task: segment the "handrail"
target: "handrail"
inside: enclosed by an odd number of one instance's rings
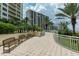
[[[74,36],[62,35],[55,32],[53,32],[54,37],[53,35],[55,41],[59,44],[65,47],[74,51],[79,52],[79,37]]]

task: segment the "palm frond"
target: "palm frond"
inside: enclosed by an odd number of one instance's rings
[[[67,12],[68,10],[70,14],[76,14],[77,12],[78,10],[79,12],[79,8],[77,3],[70,3],[65,5],[65,9]]]
[[[78,6],[75,11],[75,14],[79,16],[78,14],[79,10],[79,6]]]
[[[62,13],[59,13],[54,16],[57,16],[68,17],[68,16]]]
[[[66,10],[61,8],[57,8],[65,14],[65,15],[70,16],[69,11]]]
[[[65,19],[61,17],[62,18],[59,17],[54,18],[57,19]]]
[[[73,13],[75,15],[79,10],[78,4],[74,3],[68,3],[63,5],[65,6],[64,9],[60,8],[57,8],[65,14],[69,16],[71,16]]]

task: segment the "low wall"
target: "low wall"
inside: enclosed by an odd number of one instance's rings
[[[42,31],[42,32],[34,32],[34,33],[33,32],[27,32],[27,33],[16,33],[16,34],[0,34],[0,46],[2,46],[2,41],[8,38],[10,38],[10,37],[15,37],[15,38],[18,38],[18,36],[24,34],[24,35],[27,35],[29,33],[29,34],[33,34],[34,36],[40,37],[40,36],[43,36],[46,33]],[[35,35],[34,34],[35,34]]]

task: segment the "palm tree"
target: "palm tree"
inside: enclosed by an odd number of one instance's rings
[[[79,8],[78,4],[74,3],[68,3],[63,5],[66,7],[62,8],[57,8],[61,11],[63,11],[55,15],[57,16],[61,16],[65,18],[66,16],[66,18],[70,18],[71,19],[71,23],[73,28],[73,34],[75,34],[75,27],[76,21],[78,14]]]
[[[55,24],[51,21],[49,21],[48,25],[51,31],[53,28],[53,24]]]
[[[43,21],[44,26],[47,31],[48,28],[49,21],[48,17],[45,17]]]
[[[29,18],[27,17],[25,17],[24,21],[27,23],[29,20]]]

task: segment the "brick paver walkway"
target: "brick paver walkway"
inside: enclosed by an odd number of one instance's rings
[[[45,36],[39,37],[34,37],[24,42],[14,49],[11,53],[7,53],[3,54],[2,51],[2,46],[0,49],[0,55],[4,55],[7,56],[5,55],[19,56],[63,56],[61,55],[66,56],[75,56],[79,55],[79,53],[74,52],[63,47],[59,45],[54,41],[53,34],[51,33],[46,33]]]

